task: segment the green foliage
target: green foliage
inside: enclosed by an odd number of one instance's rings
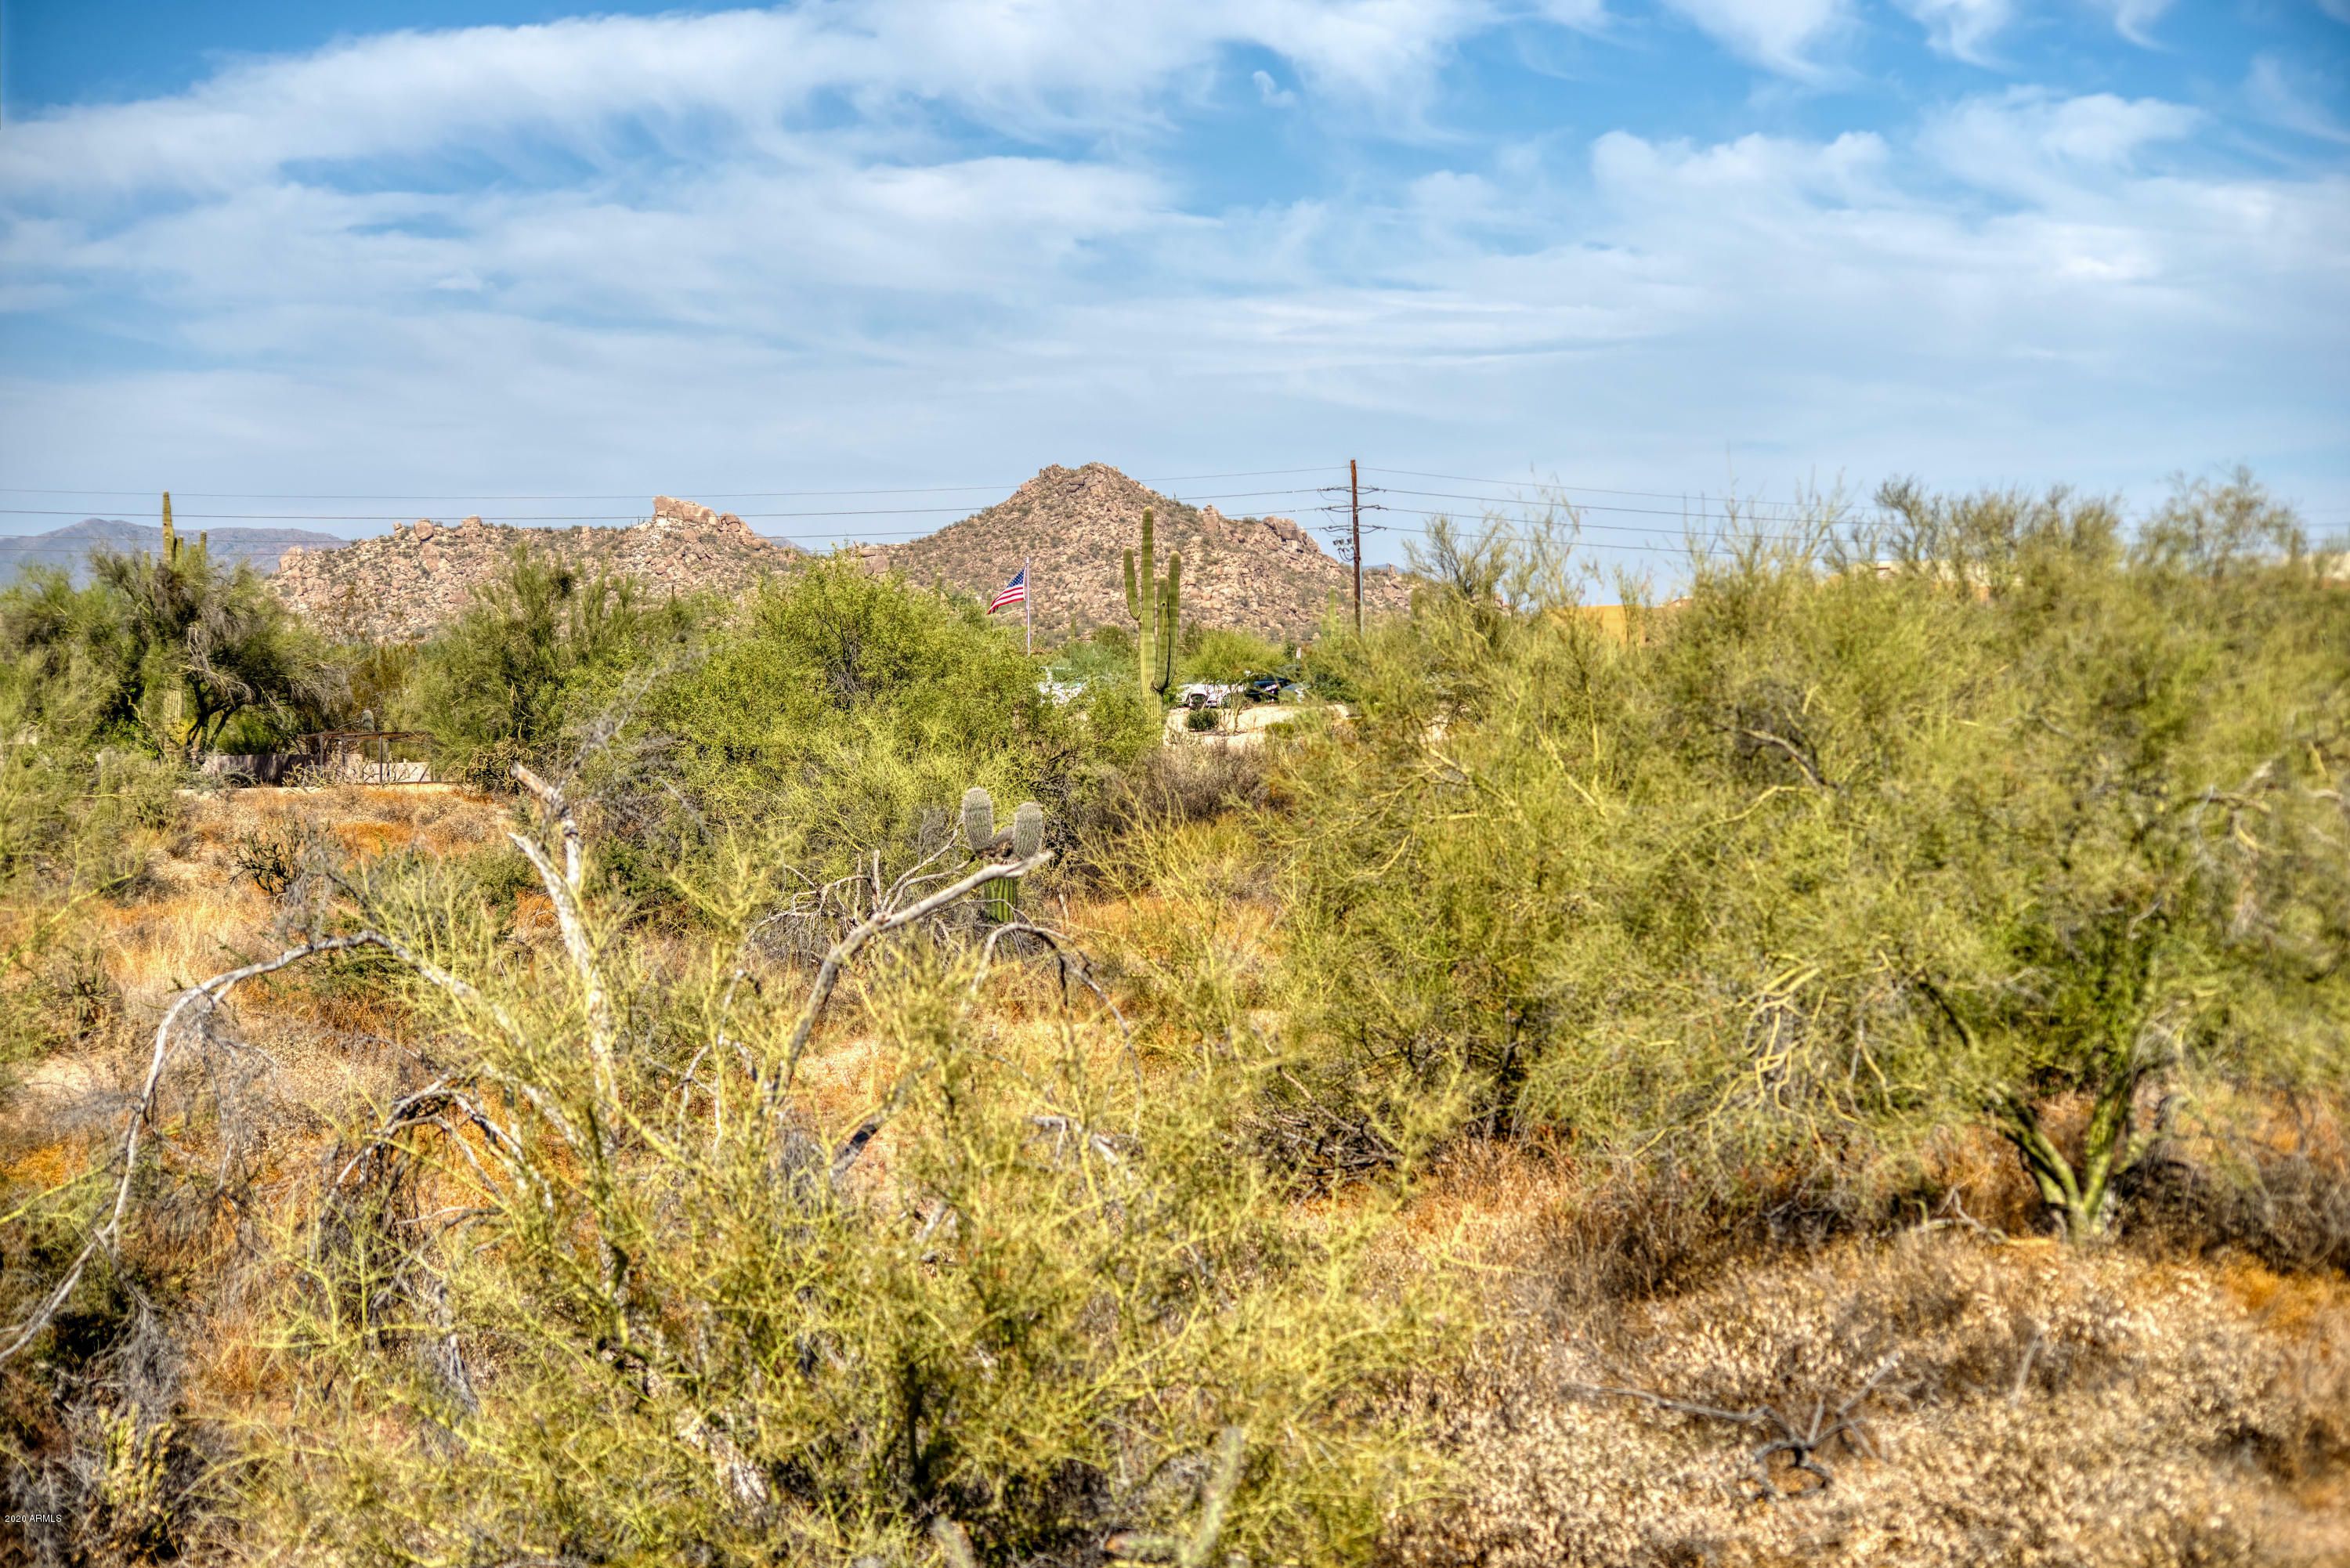
[[[1074,639],[1052,650],[1047,657],[1047,674],[1053,679],[1066,682],[1099,685],[1121,680],[1130,686],[1138,655],[1134,636],[1122,627],[1102,626],[1084,639]]]
[[[514,762],[541,762],[575,724],[608,701],[631,671],[685,642],[698,617],[695,606],[675,600],[648,608],[633,580],[587,572],[561,558],[538,556],[525,545],[517,547],[504,576],[479,590],[464,613],[422,650],[421,667],[404,691],[404,725],[431,732],[442,746],[443,768],[483,787],[506,788]]]
[[[140,744],[176,760],[216,749],[234,725],[248,735],[276,737],[315,722],[338,693],[339,682],[318,641],[272,595],[250,566],[218,566],[201,542],[192,548],[175,537],[166,556],[93,554],[94,582],[78,591],[63,571],[33,569],[0,595],[0,654],[10,665],[7,678],[26,714],[58,743],[84,747],[110,742]]]
[[[1879,1187],[1937,1126],[1981,1116],[2009,1137],[2069,1234],[2094,1234],[2108,1222],[2115,1178],[2222,1083],[2342,1083],[2350,922],[2339,795],[2350,765],[2349,597],[2318,580],[2287,514],[2244,481],[2186,491],[2129,543],[2103,503],[2000,494],[1939,502],[1891,486],[1892,535],[1814,554],[1751,544],[1706,559],[1684,609],[1638,612],[1625,641],[1572,610],[1568,562],[1542,547],[1440,533],[1419,613],[1342,650],[1366,722],[1293,753],[1283,784],[1301,808],[1277,826],[1288,857],[1294,1002],[1334,1096],[1370,1107],[1449,1096],[1469,1127],[1547,1124],[1589,1145],[1727,1173],[1778,1166]],[[2043,1108],[2067,1095],[2088,1105],[2087,1127],[2059,1136]]]
[[[1238,680],[1250,673],[1276,673],[1292,661],[1288,649],[1241,628],[1201,628],[1195,643],[1187,647],[1180,663],[1180,679],[1189,681],[1228,682]]]
[[[411,643],[345,644],[336,654],[345,684],[345,694],[333,721],[338,727],[368,728],[362,718],[372,715],[388,727],[409,706],[406,696],[422,666],[422,648]]]
[[[234,718],[258,711],[281,733],[312,722],[338,692],[335,674],[316,638],[268,592],[261,577],[244,562],[223,571],[201,541],[195,548],[175,547],[172,557],[94,554],[94,589],[108,595],[119,627],[114,639],[123,671],[116,698],[167,755],[201,754],[214,748],[223,730]]]
[[[442,1079],[377,1132],[353,1128],[349,1166],[289,1248],[309,1287],[282,1303],[290,1417],[261,1436],[248,1502],[255,1531],[308,1562],[424,1562],[474,1555],[731,1563],[915,1560],[934,1520],[953,1520],[988,1564],[1086,1554],[1114,1527],[1187,1532],[1268,1561],[1357,1562],[1406,1485],[1409,1432],[1372,1407],[1438,1349],[1425,1298],[1378,1282],[1368,1246],[1374,1216],[1294,1224],[1269,1174],[1233,1138],[1254,1082],[1229,1063],[1203,1057],[1150,1103],[1083,1017],[1010,1043],[979,1016],[973,973],[949,944],[903,947],[867,977],[876,1099],[848,1121],[798,1097],[790,1071],[798,996],[781,974],[743,985],[737,927],[705,951],[654,956],[619,943],[593,909],[580,959],[525,973],[494,951],[468,887],[416,860],[358,886],[363,917],[477,989],[417,988],[445,1059]],[[1225,1427],[1246,1423],[1246,1454],[1204,1521],[1185,1475]],[[887,1169],[868,1179],[856,1156],[874,1138],[888,1144]],[[747,913],[739,888],[712,886],[705,901]]]
[[[1160,742],[1163,706],[1156,695],[1142,692],[1122,678],[1090,688],[1078,706],[1088,726],[1094,756],[1103,764],[1128,766]]]
[[[1087,786],[1088,769],[1117,759],[1128,740],[1115,703],[1107,727],[1095,724],[1099,701],[1060,707],[1038,692],[1036,669],[1004,628],[990,626],[975,605],[950,606],[936,594],[865,572],[852,557],[816,562],[797,576],[764,586],[733,628],[712,641],[705,658],[660,680],[644,701],[646,722],[666,737],[679,790],[715,840],[728,834],[758,839],[776,858],[837,876],[859,856],[944,838],[955,805],[968,786],[1060,805]]]

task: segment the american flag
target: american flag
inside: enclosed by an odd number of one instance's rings
[[[1025,566],[996,595],[990,604],[988,613],[992,614],[1007,605],[1024,603],[1027,592]]]

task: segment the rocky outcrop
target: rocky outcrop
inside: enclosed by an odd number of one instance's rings
[[[801,558],[796,551],[753,534],[739,517],[687,501],[660,496],[648,521],[629,528],[535,529],[492,524],[474,515],[452,525],[426,518],[325,554],[298,545],[284,553],[271,583],[280,597],[330,636],[346,640],[390,642],[421,639],[462,612],[474,590],[502,574],[516,548],[525,547],[583,569],[631,577],[656,594],[712,592],[731,597],[754,585],[761,575],[787,568]]]
[[[1032,606],[1040,639],[1083,635],[1103,623],[1131,627],[1124,597],[1123,554],[1139,544],[1142,510],[1154,510],[1158,551],[1183,556],[1182,616],[1191,624],[1244,627],[1282,641],[1310,637],[1334,594],[1351,601],[1352,571],[1292,520],[1277,516],[1231,518],[1211,506],[1195,509],[1149,489],[1107,464],[1089,463],[1078,469],[1047,466],[1007,500],[920,540],[864,556],[869,568],[899,570],[915,582],[936,582],[989,597],[1030,559]],[[1408,606],[1409,586],[1391,567],[1365,572],[1366,611],[1385,614]]]
[[[1107,624],[1130,627],[1123,589],[1123,553],[1139,543],[1142,510],[1155,511],[1158,550],[1183,555],[1183,619],[1191,625],[1243,627],[1281,641],[1311,637],[1335,595],[1342,604],[1351,599],[1352,572],[1293,520],[1277,516],[1233,518],[1157,493],[1104,463],[1078,468],[1047,467],[1004,501],[919,541],[857,548],[863,569],[992,597],[1029,558],[1034,611],[1040,638],[1053,641]],[[712,592],[732,597],[804,558],[795,550],[753,534],[739,517],[687,501],[656,496],[650,519],[631,528],[524,529],[468,517],[453,524],[425,519],[325,554],[298,546],[286,551],[272,581],[278,594],[332,637],[346,640],[416,641],[456,617],[475,590],[503,572],[514,550],[524,545],[591,570],[630,576],[656,593]],[[1408,605],[1409,586],[1391,567],[1365,573],[1366,610],[1387,614]]]

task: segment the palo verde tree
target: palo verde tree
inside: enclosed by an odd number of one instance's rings
[[[1105,728],[1091,721],[1097,699],[1066,708],[1045,700],[1017,638],[989,623],[979,607],[864,568],[842,555],[764,584],[723,634],[710,639],[706,659],[661,680],[646,701],[646,722],[668,737],[676,800],[691,803],[696,834],[776,830],[795,863],[837,876],[874,852],[949,834],[958,804],[974,784],[1010,802],[1034,796],[1060,815],[1099,764],[1119,758]]]
[[[2121,1177],[2159,1140],[2271,1089],[2340,1090],[2350,1002],[2350,873],[2342,799],[2350,761],[2350,701],[2343,674],[2350,597],[2325,584],[2288,515],[2242,479],[2188,490],[2129,539],[2111,505],[2059,495],[1932,500],[1898,485],[1884,494],[1898,523],[1888,537],[1836,534],[1717,542],[1678,609],[1633,608],[1622,636],[1573,607],[1558,563],[1498,535],[1470,541],[1441,531],[1418,610],[1344,653],[1364,717],[1352,734],[1291,753],[1284,786],[1303,807],[1284,818],[1295,1009],[1320,1064],[1322,1103],[1364,1105],[1367,1126],[1442,1097],[1460,1128],[1496,1135],[1530,1123],[1731,1182],[1746,1171],[1808,1171],[1853,1198],[1917,1184],[1927,1139],[1952,1123],[1989,1125],[2013,1145],[2054,1220],[2076,1240],[2108,1229]]]
[[[503,788],[515,762],[537,757],[557,740],[577,711],[597,703],[628,670],[686,639],[694,616],[678,600],[646,607],[635,582],[535,552],[526,544],[516,547],[504,574],[476,590],[464,613],[423,649],[421,663],[402,698],[411,722],[435,734],[455,768],[488,786]]]
[[[77,591],[62,572],[33,572],[9,590],[0,607],[0,633],[23,680],[28,704],[76,732],[54,738],[87,742],[108,733],[124,742],[140,738],[171,759],[196,756],[213,749],[231,724],[249,716],[267,731],[284,732],[317,718],[339,687],[320,645],[246,564],[224,567],[212,558],[202,536],[192,547],[173,531],[166,495],[162,549],[158,555],[94,552],[92,586]]]
[[[2003,745],[1942,795],[1954,846],[1952,903],[1971,914],[1967,941],[1912,976],[1961,1059],[1975,1064],[1976,1091],[2070,1238],[2097,1235],[2111,1223],[2116,1183],[2217,1080],[2341,1082],[2342,963],[2350,951],[2341,789],[2350,761],[2350,705],[2345,702],[2342,595],[2323,579],[2292,514],[2240,473],[2231,483],[2187,488],[2126,545],[2104,507],[2023,506],[2011,497],[1928,503],[1905,485],[1882,493],[1901,521],[1892,543],[1906,571],[1963,586],[1990,604],[1983,652]],[[2040,1106],[2054,1095],[2086,1101],[2085,1123],[2067,1137],[2046,1126]]]
[[[44,1392],[173,1193],[222,1192],[218,1167],[150,1132],[182,1084],[223,1084],[230,992],[251,981],[367,955],[345,978],[405,999],[442,1055],[388,1106],[358,1107],[286,1220],[292,1246],[268,1267],[276,1417],[253,1424],[237,1503],[252,1534],[308,1562],[354,1565],[467,1557],[485,1541],[521,1557],[727,1564],[931,1561],[934,1541],[957,1563],[1092,1562],[1113,1530],[1171,1561],[1363,1562],[1391,1511],[1417,1490],[1394,1401],[1441,1351],[1441,1295],[1381,1282],[1369,1226],[1322,1217],[1293,1225],[1277,1182],[1233,1137],[1249,1079],[1209,1062],[1153,1098],[1120,1062],[1121,1023],[1089,985],[1036,985],[999,935],[962,917],[994,883],[1042,870],[1052,854],[964,856],[951,842],[847,880],[807,966],[762,961],[762,936],[802,904],[805,878],[749,855],[699,889],[712,926],[660,952],[619,939],[629,911],[598,897],[600,843],[563,788],[517,769],[542,815],[510,836],[556,912],[560,950],[517,955],[465,874],[418,848],[329,873],[332,929],[181,991],[160,1011],[141,1089],[92,1178],[13,1205],[0,1225],[12,1266],[0,1280],[0,1369]],[[837,1015],[876,1035],[879,1095],[845,1116],[812,1068]],[[988,1028],[985,991],[1011,987],[1048,1011],[1035,1048]],[[1013,852],[1040,836],[1032,804],[1014,817]],[[212,1089],[213,1126],[251,1114]]]

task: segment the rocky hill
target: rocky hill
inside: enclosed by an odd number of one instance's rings
[[[1291,520],[1279,517],[1227,518],[1211,506],[1196,509],[1157,493],[1108,465],[1096,462],[1076,469],[1049,465],[1003,502],[910,545],[866,549],[868,562],[922,583],[936,581],[990,597],[1030,558],[1034,617],[1040,640],[1086,633],[1103,623],[1131,627],[1123,587],[1123,551],[1139,545],[1142,510],[1152,508],[1161,572],[1170,549],[1183,556],[1181,615],[1186,622],[1245,627],[1280,639],[1304,639],[1315,628],[1332,593],[1351,598],[1351,571]],[[1409,587],[1392,567],[1365,572],[1366,611],[1383,613],[1406,607]]]
[[[104,549],[124,554],[154,553],[161,549],[161,527],[94,517],[40,535],[0,536],[0,584],[11,579],[26,566],[65,567],[78,585],[88,581],[88,557],[93,550]],[[215,562],[247,562],[265,574],[272,570],[287,548],[298,545],[309,550],[335,550],[346,542],[335,535],[304,529],[234,527],[208,530],[208,549]],[[192,541],[197,531],[192,528],[182,536]]]
[[[325,554],[301,545],[285,551],[272,583],[281,597],[333,637],[355,640],[401,641],[420,639],[463,610],[472,590],[500,574],[519,544],[582,566],[635,578],[657,593],[713,591],[732,596],[754,585],[763,574],[787,568],[801,558],[797,551],[753,534],[739,517],[689,502],[655,496],[650,520],[629,528],[535,529],[487,524],[471,516],[452,526],[423,520]]]

